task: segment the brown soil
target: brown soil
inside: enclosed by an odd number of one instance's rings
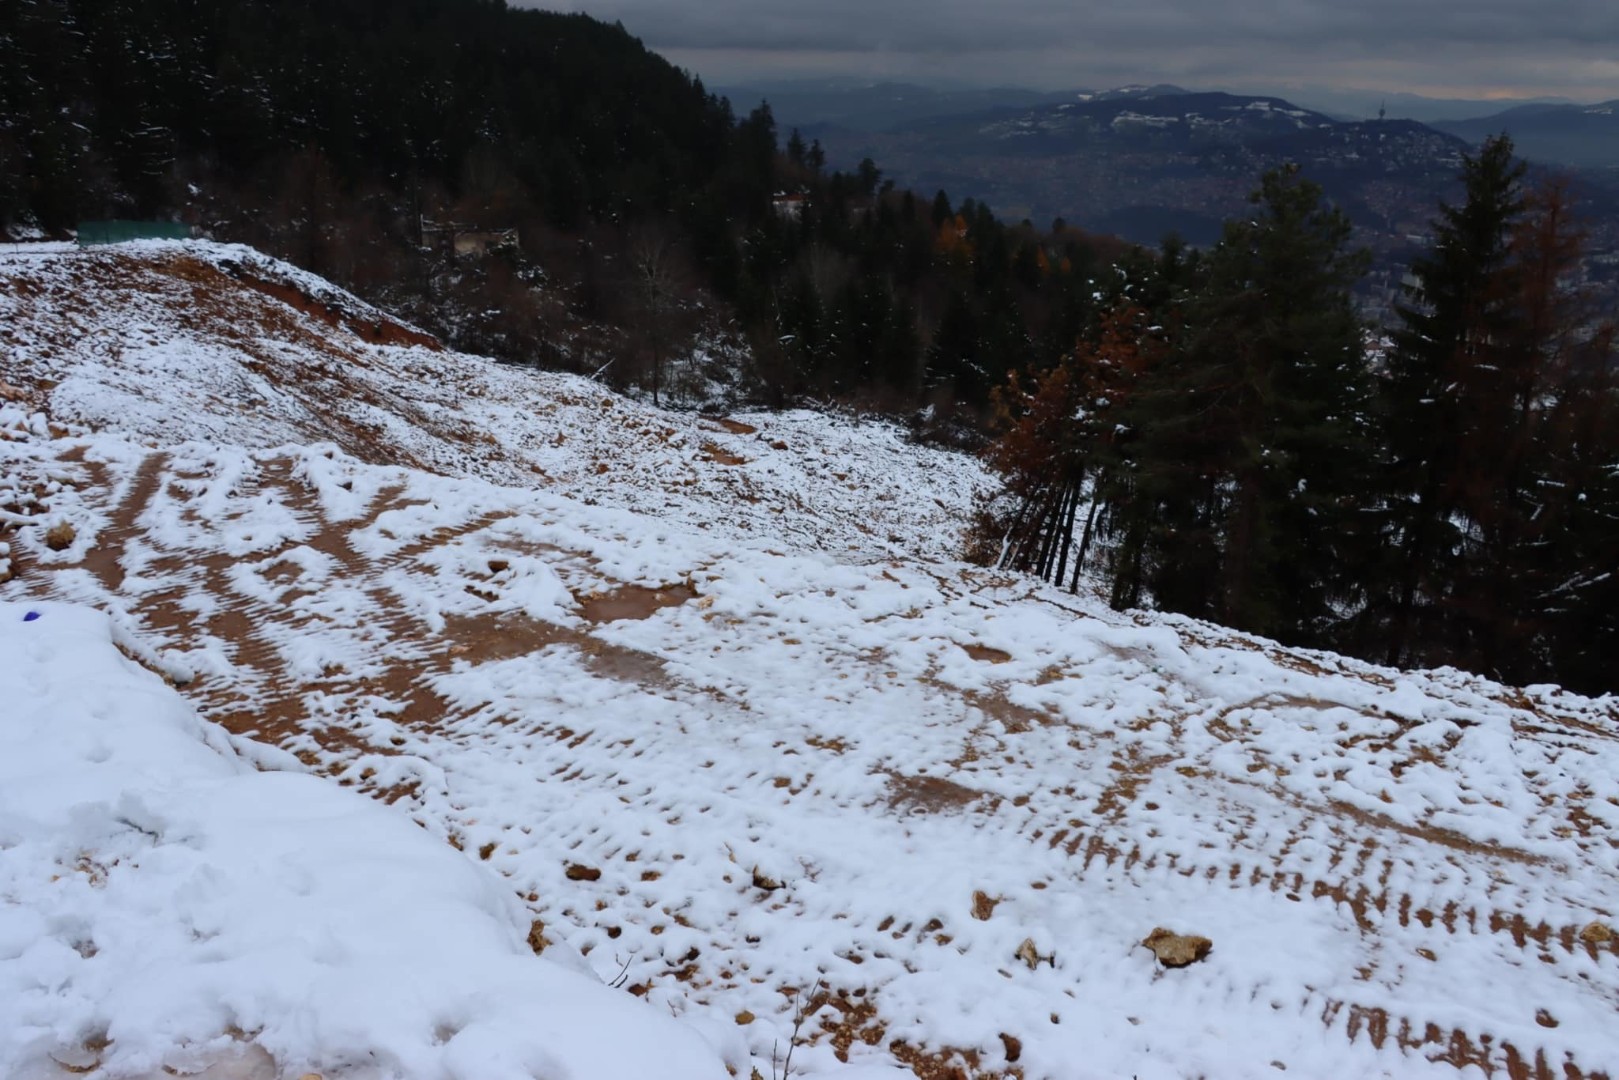
[[[433,336],[398,323],[379,312],[374,317],[362,319],[342,309],[319,301],[291,284],[266,279],[241,266],[229,267],[235,280],[248,287],[282,302],[334,328],[341,328],[370,344],[394,346],[418,346],[434,351],[443,351],[444,346]]]
[[[888,804],[896,810],[915,812],[937,813],[964,810],[986,797],[986,793],[976,790],[944,777],[900,774],[890,774],[888,785]]]
[[[810,1001],[809,1009],[816,1014],[819,1030],[810,1036],[810,1042],[829,1041],[838,1060],[848,1062],[851,1048],[858,1042],[870,1046],[886,1045],[887,1050],[921,1080],[1021,1080],[1024,1072],[1013,1063],[1003,1070],[985,1066],[986,1053],[977,1049],[952,1047],[934,1048],[915,1047],[901,1040],[887,1041],[886,1027],[874,996],[861,987],[852,991],[822,992]],[[1021,1055],[1021,1041],[1004,1034],[1001,1039],[1004,1058],[1014,1063]]]
[[[727,451],[716,444],[710,442],[702,444],[701,451],[706,459],[715,463],[728,466],[739,466],[747,463],[747,459]]]
[[[715,424],[732,434],[743,435],[751,435],[756,433],[758,429],[752,425],[726,417],[709,416],[705,415],[701,419]]]
[[[134,607],[146,640],[157,649],[190,647],[201,633],[225,641],[235,670],[229,679],[197,679],[186,688],[206,716],[231,730],[276,745],[291,745],[308,766],[323,767],[323,754],[338,759],[364,753],[397,754],[397,745],[372,740],[363,724],[345,719],[354,709],[311,715],[305,701],[311,690],[356,702],[378,698],[398,705],[389,718],[408,729],[433,730],[457,718],[461,711],[432,690],[432,680],[458,663],[474,665],[508,660],[550,647],[575,648],[593,673],[660,691],[669,684],[661,658],[598,640],[585,629],[564,627],[505,612],[445,615],[438,631],[402,608],[396,595],[375,581],[394,567],[407,566],[432,549],[497,523],[503,515],[489,514],[437,530],[379,562],[360,555],[349,542],[350,533],[370,527],[381,513],[404,506],[399,490],[383,490],[360,520],[326,522],[319,500],[293,477],[291,459],[266,459],[242,496],[271,497],[316,527],[306,545],[334,559],[346,584],[359,584],[371,609],[369,629],[388,642],[408,644],[378,652],[383,669],[358,676],[335,666],[309,680],[290,679],[277,642],[297,635],[297,611],[286,601],[266,604],[236,592],[229,577],[240,560],[217,553],[168,552],[152,542],[138,524],[143,511],[161,493],[184,502],[185,488],[176,484],[167,455],[153,452],[124,480],[122,497],[104,508],[107,519],[82,563],[111,595],[125,592],[129,567],[139,563],[144,587]],[[587,598],[582,605],[590,623],[642,618],[696,597],[689,585],[678,584],[656,590],[628,584]],[[86,491],[110,494],[115,490],[110,470],[99,464],[79,463]],[[303,575],[292,563],[270,563],[263,577],[297,590]],[[201,593],[222,601],[216,609],[200,617],[190,602]],[[182,505],[181,513],[194,527],[206,525]],[[558,560],[591,561],[558,552]],[[307,748],[309,736],[320,748],[319,755]],[[400,798],[405,792],[381,792],[384,797]],[[490,563],[510,562],[497,554]]]

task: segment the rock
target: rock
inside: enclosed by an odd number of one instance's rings
[[[758,868],[754,867],[752,871],[752,883],[755,887],[768,892],[777,890],[783,887],[781,882],[762,873]]]
[[[47,547],[54,551],[61,551],[70,547],[76,539],[76,531],[72,523],[61,521],[51,527],[45,535],[45,542]]]
[[[532,923],[526,940],[534,954],[541,955],[552,942],[544,935],[545,925],[542,920],[534,919]]]
[[[1047,963],[1054,967],[1054,954],[1044,955],[1040,954],[1036,945],[1032,938],[1025,938],[1016,951],[1015,956],[1026,963],[1032,971],[1042,962]]]
[[[1022,1045],[1021,1040],[1014,1036],[1003,1032],[998,1035],[1003,1044],[1006,1060],[1010,1063],[1017,1063],[1021,1057]]]
[[[980,921],[986,921],[992,916],[995,906],[999,903],[999,898],[991,897],[981,891],[975,891],[973,895],[972,917]]]
[[[1166,967],[1179,968],[1204,959],[1212,949],[1212,942],[1205,937],[1178,934],[1166,928],[1157,927],[1140,943],[1153,951],[1159,962]]]
[[[1582,930],[1579,936],[1582,943],[1599,947],[1612,942],[1616,935],[1614,929],[1599,921],[1593,921]]]
[[[571,881],[586,881],[593,882],[599,880],[601,876],[601,869],[575,863],[569,863],[565,869],[565,877]]]

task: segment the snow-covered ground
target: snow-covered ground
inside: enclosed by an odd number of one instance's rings
[[[1135,617],[948,558],[972,491],[988,482],[970,461],[905,445],[892,430],[807,414],[722,420],[659,414],[580,380],[535,376],[415,345],[369,344],[344,328],[384,317],[243,249],[186,245],[0,265],[0,498],[19,574],[0,593],[0,1018],[0,1072],[95,1065],[109,1078],[234,1053],[277,1075],[452,1077],[778,1074],[847,1076],[904,1061],[926,1075],[1058,1077],[1588,1075],[1618,1069],[1619,703],[1495,685],[1453,672],[1403,673],[1277,647],[1182,619]],[[1139,943],[1158,926],[1212,939],[1206,960],[1169,970]],[[304,312],[219,270],[251,261],[257,275],[326,298],[326,315]],[[253,398],[228,389],[258,370]]]
[[[660,411],[635,403],[583,377],[524,370],[413,343],[426,338],[320,279],[242,246],[148,242],[31,257],[0,255],[0,380],[50,387],[50,415],[154,445],[197,440],[256,447],[327,441],[363,460],[567,492],[582,501],[642,511],[668,522],[768,538],[778,545],[851,553],[853,557],[953,555],[974,496],[990,483],[975,461],[911,445],[897,427],[801,411],[722,418]]]

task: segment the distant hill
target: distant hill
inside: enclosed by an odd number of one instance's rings
[[[812,128],[836,162],[871,155],[907,186],[969,195],[987,202],[1001,216],[1044,223],[1059,215],[1072,224],[1155,245],[1170,230],[1195,243],[1212,243],[1224,218],[1240,211],[1258,175],[1267,167],[1296,160],[1350,212],[1372,246],[1404,256],[1405,235],[1424,231],[1437,197],[1450,189],[1466,145],[1463,140],[1407,120],[1343,121],[1275,97],[1186,91],[1170,87],[1140,87],[1087,95],[1066,102],[934,118],[884,132],[858,132],[826,126]]]
[[[1486,115],[1519,105],[1543,104],[1572,105],[1570,99],[1549,97],[1494,99],[1466,98],[1438,98],[1405,92],[1361,88],[1347,89],[1313,86],[1301,86],[1283,91],[1288,98],[1314,109],[1347,119],[1370,119],[1382,114],[1388,118],[1407,119],[1429,124],[1439,121],[1458,121]]]
[[[718,87],[716,92],[743,107],[766,101],[783,130],[794,127],[815,130],[829,127],[865,132],[883,132],[938,119],[980,115],[988,112],[1151,98],[1192,93],[1171,84],[1133,85],[1103,90],[1079,89],[1040,91],[1016,87],[942,88],[897,81],[858,82],[837,78],[821,80],[768,81]]]
[[[1619,166],[1619,99],[1591,105],[1530,104],[1467,120],[1439,122],[1434,127],[1475,144],[1490,136],[1504,132],[1511,136],[1521,155],[1538,162],[1581,167],[1603,168]]]
[[[1030,110],[982,125],[970,120],[949,126],[995,138],[1025,140],[1034,135],[1040,144],[1061,148],[1072,142],[1118,142],[1186,146],[1234,142],[1331,125],[1331,118],[1273,97],[1250,97],[1224,93],[1169,91],[1153,88],[1129,88],[1088,96],[1074,102]]]
[[[781,129],[832,126],[851,130],[877,132],[938,117],[968,114],[999,108],[1024,108],[1075,100],[1087,91],[1042,92],[1021,88],[942,89],[898,81],[856,82],[841,79],[747,83],[717,87],[715,91],[743,108],[767,100]]]
[[[1049,92],[1022,87],[947,87],[892,80],[858,80],[834,77],[821,79],[757,80],[720,87],[718,91],[742,106],[768,99],[783,126],[829,125],[873,132],[934,117],[968,114],[1000,108],[1019,108],[1126,97],[1140,98],[1197,92],[1169,84],[1131,85],[1101,91],[1078,87]],[[1431,97],[1406,92],[1312,86],[1269,91],[1304,108],[1338,120],[1403,119],[1429,124],[1468,121],[1523,106],[1580,106],[1566,98],[1545,97],[1500,99]],[[1236,87],[1234,93],[1260,89]]]

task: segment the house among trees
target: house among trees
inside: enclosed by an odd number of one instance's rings
[[[482,257],[499,248],[519,245],[519,236],[517,228],[498,228],[490,229],[452,222],[435,223],[423,218],[420,225],[422,247],[429,247],[452,257]]]

